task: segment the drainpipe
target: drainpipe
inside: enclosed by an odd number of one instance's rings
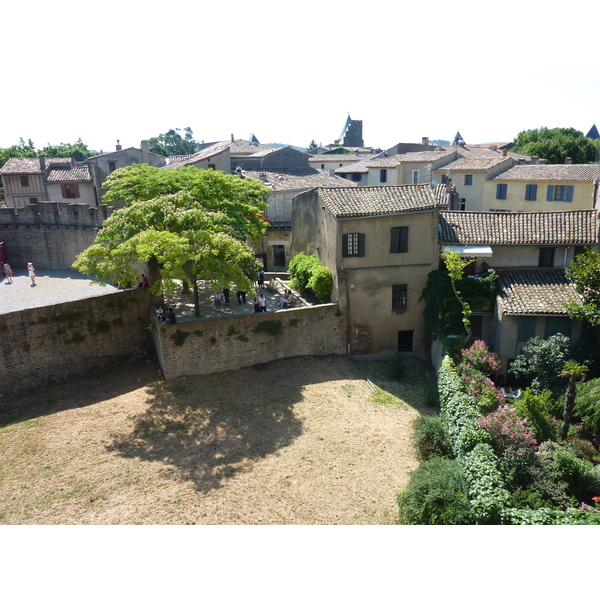
[[[343,263],[343,250],[340,254],[340,269],[345,275],[345,284],[347,307],[347,314],[346,318],[347,324],[347,353],[350,357],[351,354],[350,349],[350,307],[349,284],[349,272],[344,268]],[[343,227],[344,221],[341,221],[341,230],[340,228],[341,239],[343,239]]]
[[[567,254],[570,247],[571,246],[565,246],[563,258],[563,269],[566,269],[567,267]]]

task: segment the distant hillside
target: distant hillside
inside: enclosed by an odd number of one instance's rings
[[[304,147],[300,147],[289,144],[277,143],[267,143],[266,145],[272,146],[275,147],[285,147],[290,146],[300,151],[305,152],[308,150]]]

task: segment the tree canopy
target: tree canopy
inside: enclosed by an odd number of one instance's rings
[[[181,129],[172,129],[148,140],[148,147],[150,151],[163,156],[184,155],[193,154],[199,151],[200,147],[200,143],[193,138],[193,130],[189,127],[183,128],[184,136],[180,134]]]
[[[174,290],[177,280],[182,280],[194,287],[197,317],[199,313],[197,280],[209,280],[215,289],[232,285],[248,289],[259,265],[246,241],[248,237],[257,239],[267,228],[262,215],[267,206],[263,199],[265,192],[262,182],[250,179],[243,179],[214,170],[205,170],[189,167],[173,170],[135,164],[113,172],[103,186],[109,190],[102,201],[125,204],[106,220],[93,245],[79,255],[73,266],[82,272],[99,280],[106,279],[123,285],[139,276],[133,269],[134,262],[157,262],[161,277],[153,287],[155,293]]]
[[[84,161],[89,157],[98,154],[98,152],[88,149],[87,145],[80,138],[74,143],[61,143],[57,145],[52,145],[48,144],[44,147],[37,150],[30,138],[26,143],[21,137],[19,143],[4,149],[0,149],[0,168],[11,158],[33,157],[37,154],[42,154],[47,157],[51,158],[62,157],[73,157],[78,161]]]
[[[550,164],[563,164],[566,157],[571,157],[573,164],[582,164],[597,161],[597,152],[600,147],[598,140],[592,140],[584,136],[582,132],[572,128],[557,128],[549,129],[545,127],[520,132],[514,140],[515,146],[511,150],[531,156],[537,156],[547,159]]]
[[[565,304],[568,312],[572,318],[582,322],[593,328],[600,329],[600,251],[590,248],[584,253],[577,255],[567,268],[565,272],[567,277],[575,287],[581,298],[581,302],[571,301]]]

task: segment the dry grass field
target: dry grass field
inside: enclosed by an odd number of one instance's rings
[[[390,377],[389,362],[359,362],[359,368],[347,357],[289,359],[229,373],[164,382],[158,375],[157,363],[144,357],[104,373],[1,399],[0,411],[0,524],[394,524],[397,516],[396,496],[417,464],[410,442],[412,420],[421,412],[430,412],[426,396],[434,377],[421,364],[413,363],[399,382]],[[360,374],[377,384],[376,393]]]

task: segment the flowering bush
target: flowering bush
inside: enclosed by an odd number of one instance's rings
[[[527,419],[519,419],[514,408],[506,405],[500,407],[494,412],[479,419],[479,425],[491,435],[491,445],[500,460],[500,467],[507,479],[507,483],[518,484],[527,474],[528,468],[533,462],[537,443],[532,430],[526,425]]]
[[[475,340],[469,349],[462,349],[462,357],[460,369],[470,370],[472,369],[484,375],[490,375],[497,372],[501,368],[501,363],[499,357],[495,352],[491,352],[485,342],[481,340]]]

